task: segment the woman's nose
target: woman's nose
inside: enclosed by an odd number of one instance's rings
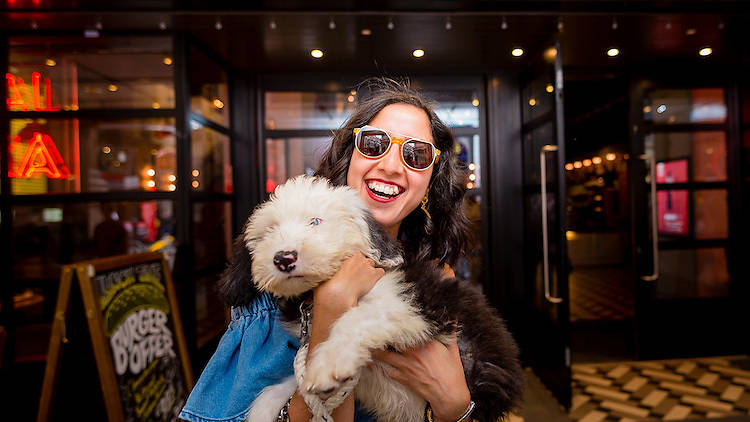
[[[398,144],[393,143],[384,157],[382,157],[378,164],[381,169],[388,173],[396,173],[403,170],[403,166],[401,162],[400,155],[400,149]]]

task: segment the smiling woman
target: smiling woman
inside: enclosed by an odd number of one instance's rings
[[[330,148],[323,157],[317,174],[330,178],[334,184],[346,184],[358,190],[376,219],[391,235],[404,243],[407,258],[436,259],[444,263],[454,264],[465,247],[467,221],[462,204],[465,189],[462,184],[468,175],[464,165],[455,159],[453,134],[436,114],[431,103],[418,92],[397,81],[376,79],[368,81],[371,95],[362,99],[346,123],[336,131]],[[366,126],[380,128],[392,138],[414,139],[432,145],[434,162],[420,171],[409,165],[402,146],[391,142],[383,154],[372,158],[362,153],[355,143],[355,130]]]

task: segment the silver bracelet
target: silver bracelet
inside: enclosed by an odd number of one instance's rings
[[[469,405],[467,409],[464,413],[456,422],[465,422],[470,419],[470,417],[475,408],[475,403],[471,399]],[[425,408],[424,418],[424,422],[434,422],[433,413],[431,406],[429,402],[427,402]]]
[[[292,399],[293,395],[289,397],[289,398],[285,404],[281,409],[277,418],[277,422],[290,422],[289,411],[290,404]]]

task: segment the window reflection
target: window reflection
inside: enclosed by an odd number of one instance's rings
[[[193,205],[193,241],[195,249],[195,260],[194,264],[195,268],[218,267],[223,268],[231,251],[232,239],[232,229],[231,202],[200,202]]]
[[[726,297],[729,292],[729,277],[726,252],[725,248],[704,248],[700,249],[676,250],[660,250],[660,277],[656,283],[657,296],[663,299],[704,297]]]
[[[199,124],[194,120],[190,122],[192,127],[191,136],[191,144],[192,164],[190,186],[192,190],[229,193],[233,192],[232,169],[230,154],[230,138],[224,134]]]
[[[226,71],[196,48],[190,48],[190,79],[191,111],[225,127],[229,127],[230,113],[228,87],[228,77]]]
[[[266,139],[266,193],[273,192],[277,185],[281,184],[289,178],[299,175],[313,175],[324,153],[330,145],[331,141],[330,137],[307,137],[305,138]]]
[[[156,242],[161,240],[166,244],[171,244],[175,226],[173,205],[172,201],[146,201],[142,202],[90,202],[63,204],[20,205],[13,207],[13,244],[12,251],[14,276],[19,280],[55,280],[59,278],[61,266],[71,262],[125,253],[134,253],[146,251]]]
[[[657,162],[686,159],[692,168],[691,181],[710,182],[727,181],[726,156],[726,136],[724,131],[702,131],[696,132],[651,133],[645,136],[644,145],[647,154],[653,155]]]
[[[701,88],[699,89],[684,89],[656,90],[649,93],[645,100],[643,111],[645,120],[654,123],[678,124],[683,123],[725,123],[727,112],[724,95],[724,88]]]
[[[270,130],[287,129],[334,129],[342,126],[353,110],[356,104],[356,91],[342,92],[266,92],[265,97],[265,128]]]
[[[694,209],[695,216],[694,229],[695,239],[726,239],[729,233],[728,220],[728,214],[727,191],[723,189],[713,189],[711,190],[696,190],[694,193]]]

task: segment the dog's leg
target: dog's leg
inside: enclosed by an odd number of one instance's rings
[[[276,422],[281,409],[289,398],[297,390],[297,383],[294,376],[288,376],[281,383],[264,388],[258,396],[253,402],[245,420],[247,422]]]
[[[346,312],[332,325],[328,339],[317,346],[307,361],[306,375],[300,387],[305,391],[319,395],[325,395],[338,390],[341,385],[357,375],[360,369],[371,360],[370,349],[381,349],[389,345],[406,348],[422,344],[427,341],[431,330],[429,325],[412,305],[402,297],[402,285],[398,282],[402,277],[401,272],[389,272],[377,283],[369,293],[361,298],[358,305]]]

